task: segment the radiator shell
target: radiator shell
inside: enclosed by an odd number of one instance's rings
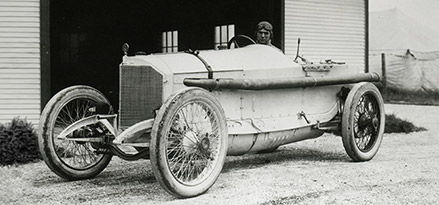
[[[138,122],[149,119],[154,118],[155,114],[155,110],[159,109],[163,102],[163,76],[150,66],[144,65],[120,65],[120,83],[119,106],[119,126],[121,129],[125,129]]]

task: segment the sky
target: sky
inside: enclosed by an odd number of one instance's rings
[[[386,10],[388,9],[397,8],[403,12],[407,15],[437,31],[439,31],[439,0],[369,0],[369,10],[373,12],[374,11]]]

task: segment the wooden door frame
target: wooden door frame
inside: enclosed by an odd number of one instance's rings
[[[51,91],[50,87],[51,83],[50,64],[50,0],[40,0],[40,105],[40,109],[42,110],[51,97]]]

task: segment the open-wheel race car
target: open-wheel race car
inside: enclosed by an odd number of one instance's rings
[[[381,94],[372,82],[381,80],[377,73],[359,73],[357,69],[348,69],[347,65],[330,61],[319,63],[298,63],[288,58],[276,48],[264,45],[249,45],[236,49],[192,51],[175,53],[127,56],[127,46],[120,67],[119,111],[115,114],[112,106],[102,93],[90,86],[72,86],[61,91],[52,97],[42,112],[39,128],[39,144],[42,157],[50,169],[59,176],[71,180],[91,178],[103,171],[114,155],[126,160],[149,159],[156,179],[166,191],[178,197],[190,197],[202,194],[212,186],[220,174],[227,155],[241,155],[253,152],[270,152],[285,144],[318,137],[327,131],[341,135],[344,148],[353,161],[366,161],[372,159],[378,151],[384,132],[385,116]]]

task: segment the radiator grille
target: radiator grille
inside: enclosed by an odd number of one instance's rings
[[[119,124],[122,129],[124,129],[138,122],[149,119],[154,118],[154,110],[158,108],[162,105],[163,77],[150,66],[126,66],[122,65],[120,69],[120,96],[119,103],[120,101]]]

